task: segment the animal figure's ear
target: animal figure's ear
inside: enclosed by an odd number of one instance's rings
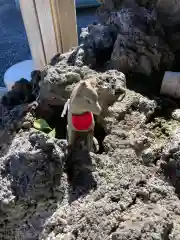
[[[77,94],[75,95],[80,96],[82,96],[80,95],[84,93],[82,93],[83,91],[83,90],[87,88],[87,82],[82,80],[81,80],[79,84],[79,86],[77,90]]]

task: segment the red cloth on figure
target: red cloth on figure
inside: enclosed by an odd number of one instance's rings
[[[93,114],[91,112],[87,112],[81,115],[74,115],[73,113],[72,118],[72,124],[77,131],[89,130],[89,129],[91,126],[93,122]]]

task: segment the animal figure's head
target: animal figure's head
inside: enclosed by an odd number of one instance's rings
[[[74,89],[71,96],[71,109],[72,113],[81,114],[85,112],[91,112],[96,115],[100,115],[102,109],[101,108],[98,101],[98,95],[96,91],[91,85],[91,84],[86,81],[80,81]]]

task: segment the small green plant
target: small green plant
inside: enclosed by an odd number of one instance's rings
[[[55,129],[52,129],[44,119],[36,119],[33,124],[34,128],[43,132],[47,134],[49,137],[54,138],[55,138],[56,133]]]

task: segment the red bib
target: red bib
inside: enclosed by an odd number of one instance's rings
[[[89,130],[89,129],[91,126],[93,122],[93,114],[91,112],[87,112],[81,115],[74,115],[73,113],[72,118],[72,124],[77,131],[84,131]]]

